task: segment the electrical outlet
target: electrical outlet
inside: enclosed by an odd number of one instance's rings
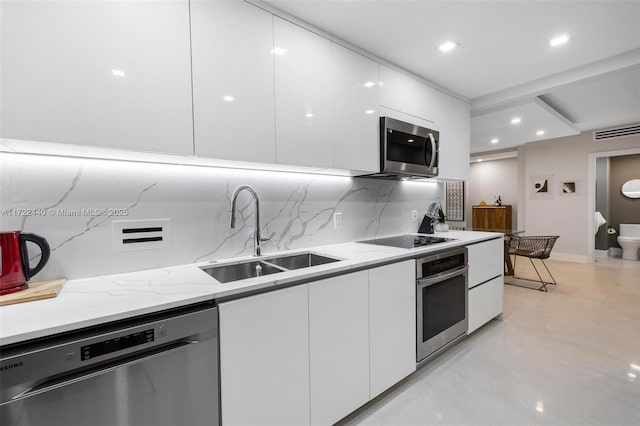
[[[411,219],[413,223],[417,222],[418,217],[417,210],[412,210],[411,215]]]
[[[338,212],[334,213],[334,228],[335,230],[339,230],[342,229],[342,214],[341,212]]]

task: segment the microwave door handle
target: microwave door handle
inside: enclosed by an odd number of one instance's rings
[[[429,169],[433,169],[434,165],[435,165],[436,155],[436,143],[432,133],[430,132],[429,131],[428,136],[429,140],[431,144],[431,157],[429,167]],[[425,153],[425,163],[426,161],[426,151]]]

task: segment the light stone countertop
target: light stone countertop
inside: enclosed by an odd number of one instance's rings
[[[49,299],[4,306],[0,308],[0,346],[12,344],[137,316],[222,298],[239,297],[243,294],[322,278],[327,276],[418,257],[422,255],[501,237],[499,233],[460,231],[443,232],[435,235],[456,240],[421,248],[407,249],[351,242],[263,255],[263,259],[308,251],[341,259],[342,261],[222,284],[199,268],[212,263],[207,262],[128,273],[67,281],[57,297]],[[251,257],[244,257],[215,262],[215,266],[251,259]]]

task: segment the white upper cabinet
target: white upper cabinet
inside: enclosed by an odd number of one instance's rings
[[[198,156],[269,163],[276,162],[275,133],[273,49],[273,19],[271,14],[242,1],[192,0],[191,8],[194,120],[195,152]]]
[[[378,112],[379,98],[379,64],[336,43],[332,43],[332,88],[333,110],[333,144],[334,168],[356,170],[362,172],[378,172],[380,167],[379,152],[379,116]]]
[[[20,1],[2,3],[1,31],[1,137],[186,154],[193,154],[192,110],[189,29],[189,4],[187,0],[176,1],[124,2],[42,2]]]
[[[282,19],[274,16],[275,95],[277,151],[277,163],[302,166],[333,167],[331,80],[331,41]]]
[[[434,126],[440,133],[439,156],[439,178],[453,180],[468,180],[470,148],[470,106],[468,102],[441,93],[441,110]]]
[[[400,112],[434,122],[438,109],[437,100],[436,98],[438,91],[424,84],[401,73],[391,69],[383,65],[380,65],[380,105]]]

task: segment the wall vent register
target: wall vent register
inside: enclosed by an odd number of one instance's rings
[[[170,246],[170,231],[171,219],[155,219],[152,220],[112,221],[112,232],[113,244],[116,251],[129,251],[160,248],[165,248]]]

